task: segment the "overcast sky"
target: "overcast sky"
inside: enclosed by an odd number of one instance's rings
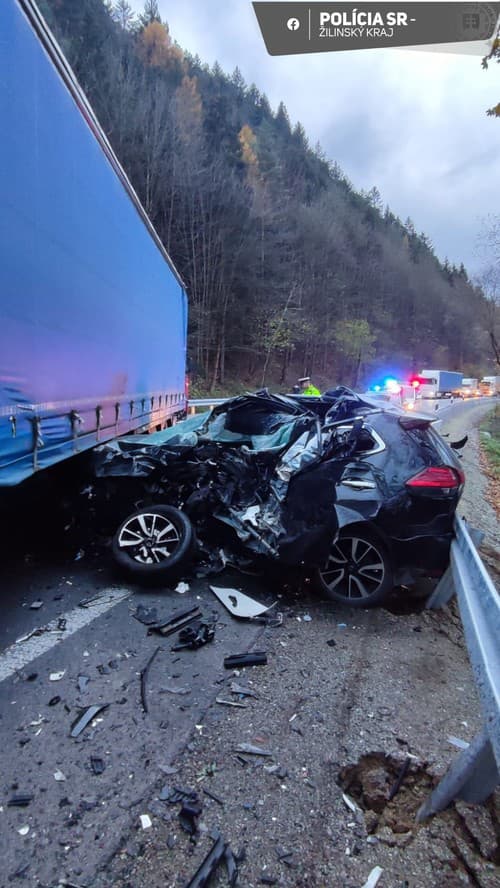
[[[272,58],[267,53],[250,0],[159,0],[160,13],[169,26],[171,36],[185,49],[211,65],[217,60],[229,74],[238,66],[248,84],[254,82],[267,96],[274,110],[283,99],[293,123],[302,122],[312,146],[319,142],[328,158],[337,161],[356,189],[378,188],[385,203],[404,220],[410,216],[418,231],[423,231],[432,239],[437,255],[457,264],[463,261],[470,273],[478,272],[485,258],[478,254],[477,239],[485,218],[497,209],[500,178],[500,120],[487,117],[484,110],[500,102],[500,66],[494,63],[485,73],[479,56],[397,49],[338,52]],[[143,10],[142,0],[129,0],[135,10]]]

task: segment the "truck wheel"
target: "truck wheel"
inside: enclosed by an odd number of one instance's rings
[[[113,539],[112,548],[114,558],[119,567],[135,578],[145,581],[161,581],[166,578],[172,578],[173,574],[187,564],[193,548],[194,537],[191,524],[187,516],[177,508],[165,505],[154,505],[140,510],[129,516],[118,529]]]
[[[393,588],[393,577],[391,563],[387,552],[376,536],[363,528],[346,527],[340,533],[337,539],[332,545],[327,563],[324,568],[317,570],[317,584],[322,592],[331,599],[356,608],[365,608],[379,605]]]

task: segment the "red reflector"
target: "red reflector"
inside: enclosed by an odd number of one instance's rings
[[[424,469],[406,482],[406,486],[413,487],[438,488],[455,488],[460,486],[464,480],[455,469],[445,466],[438,467],[432,466]]]

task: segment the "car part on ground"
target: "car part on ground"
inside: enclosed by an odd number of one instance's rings
[[[438,575],[446,569],[453,532],[453,518],[464,480],[458,458],[432,427],[433,419],[359,396],[341,387],[319,397],[279,396],[263,391],[226,401],[208,414],[194,416],[171,429],[153,435],[124,438],[98,448],[96,476],[114,485],[115,493],[121,485],[135,485],[136,497],[172,505],[149,506],[135,512],[121,524],[113,543],[114,556],[138,578],[168,578],[174,568],[186,568],[194,538],[190,522],[194,524],[201,551],[220,551],[221,541],[236,550],[320,572],[322,588],[333,598],[362,606],[381,602],[393,584],[408,584],[420,575]]]

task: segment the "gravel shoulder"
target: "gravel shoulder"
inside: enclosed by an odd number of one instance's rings
[[[151,826],[144,830],[138,815],[133,830],[122,837],[119,850],[92,888],[135,888],[140,884],[161,888],[187,885],[212,845],[214,832],[219,831],[235,853],[241,852],[238,885],[248,888],[265,884],[319,888],[362,888],[374,867],[382,867],[379,888],[415,888],[498,885],[500,801],[498,792],[484,807],[459,803],[421,825],[416,823],[415,814],[431,788],[457,754],[456,741],[471,741],[480,726],[479,703],[454,604],[438,612],[422,611],[422,602],[398,599],[379,611],[339,610],[310,593],[296,598],[290,591],[278,600],[285,617],[281,627],[265,629],[256,647],[268,651],[268,665],[222,674],[212,686],[213,702],[171,767],[171,774],[159,774],[155,792],[141,813],[150,816]],[[485,546],[494,551],[500,541],[494,513],[490,513],[479,463],[478,438],[475,427],[484,408],[448,420],[444,429],[453,439],[467,431],[471,439],[464,456],[467,483],[460,511],[474,525],[485,531]],[[202,807],[194,837],[183,830],[179,815],[183,802],[175,802],[175,787],[195,792]],[[237,697],[231,694],[231,680],[250,688],[256,697]],[[238,753],[240,743],[250,743],[270,755]],[[229,884],[223,865],[210,884]],[[215,697],[245,704],[243,708],[215,703]],[[398,792],[389,800],[403,769],[407,769]]]

